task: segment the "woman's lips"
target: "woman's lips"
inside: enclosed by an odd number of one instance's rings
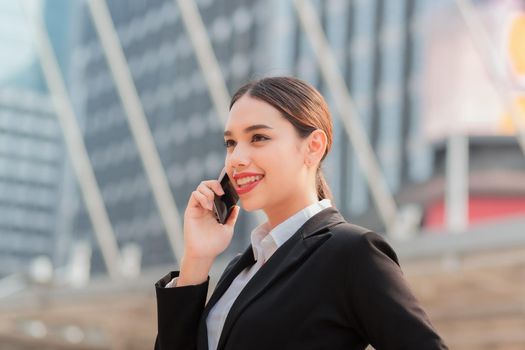
[[[259,180],[252,182],[241,187],[236,186],[235,188],[236,192],[240,195],[244,194],[250,191],[257,186],[264,177],[261,177]]]

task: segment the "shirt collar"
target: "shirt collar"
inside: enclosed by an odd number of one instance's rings
[[[256,261],[261,258],[265,261],[283,244],[307,221],[316,214],[325,209],[332,206],[330,199],[323,199],[306,207],[293,215],[275,227],[271,231],[269,228],[269,223],[265,222],[254,229],[251,234],[251,240],[253,252]]]

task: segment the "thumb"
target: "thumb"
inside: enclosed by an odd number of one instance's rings
[[[240,212],[240,206],[236,205],[232,211],[231,214],[224,225],[229,227],[233,228],[237,220],[238,216]]]

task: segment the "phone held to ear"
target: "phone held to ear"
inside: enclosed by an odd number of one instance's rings
[[[239,197],[232,183],[225,170],[223,169],[218,179],[224,191],[224,195],[219,196],[215,193],[214,199],[214,203],[213,208],[218,222],[222,224],[226,222],[232,211],[239,199]]]

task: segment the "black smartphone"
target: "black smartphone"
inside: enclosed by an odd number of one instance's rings
[[[239,197],[232,183],[225,170],[223,169],[218,179],[224,191],[224,195],[219,196],[215,193],[214,200],[214,204],[213,206],[216,218],[219,223],[224,224],[227,220],[239,199]]]

